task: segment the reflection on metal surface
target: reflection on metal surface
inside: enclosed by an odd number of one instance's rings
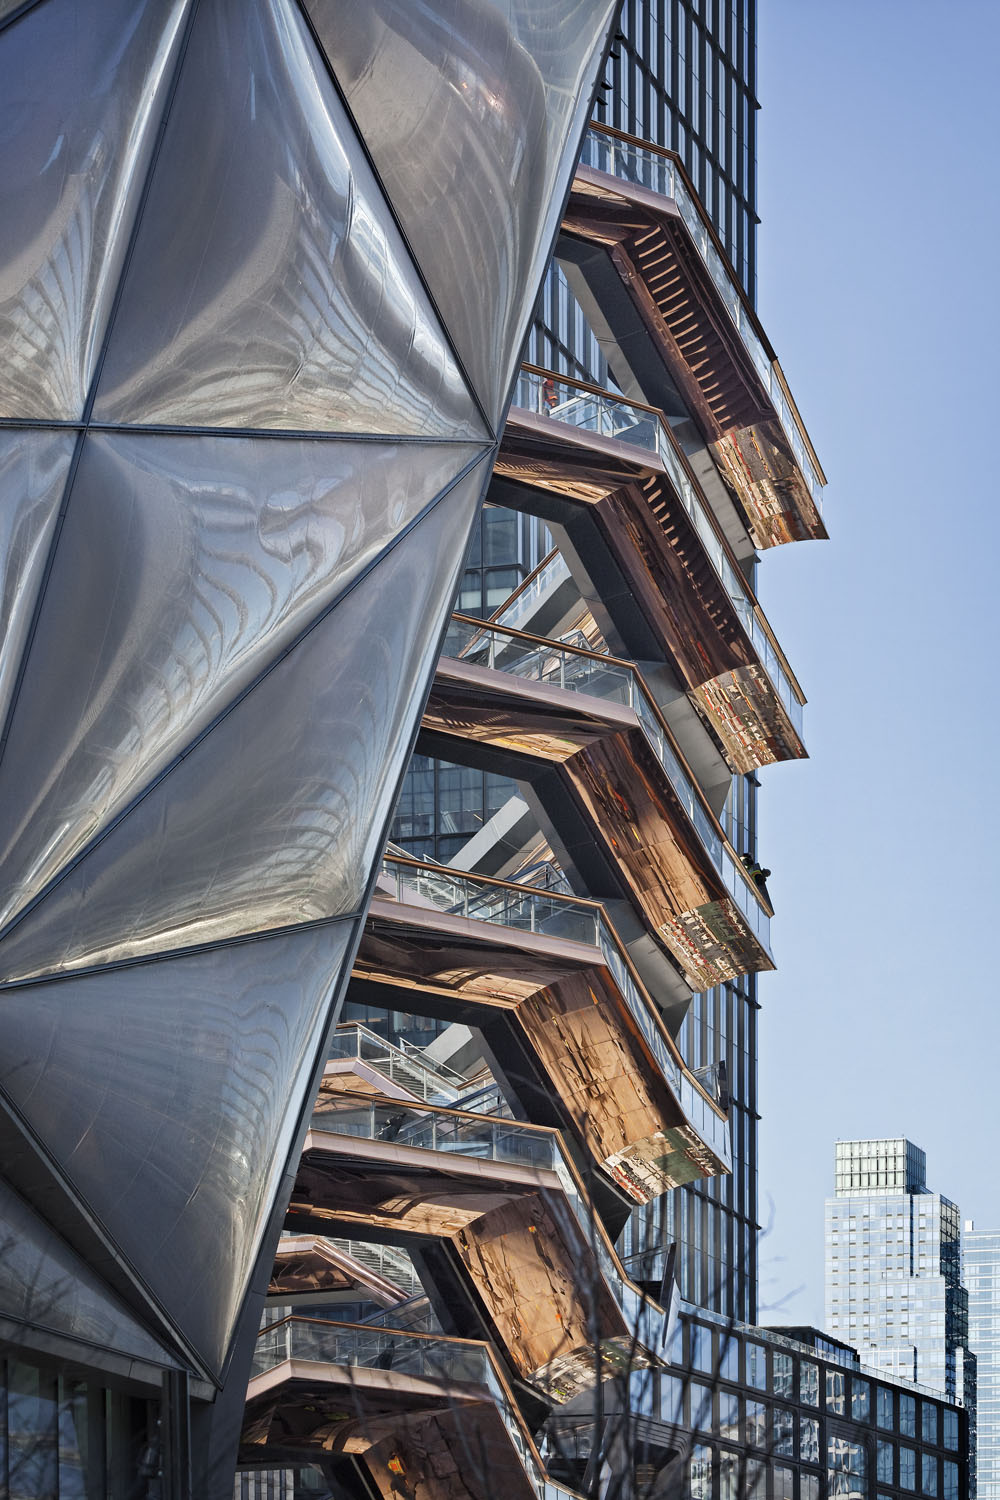
[[[380,0],[347,9],[335,0],[305,0],[307,10],[443,318],[491,420],[498,420],[558,223],[558,217],[600,67],[603,40],[617,7],[605,0],[548,0],[544,5],[483,0],[439,0],[417,7],[407,0]]]
[[[11,1188],[0,1180],[0,1320],[10,1319],[22,1325],[41,1325],[54,1333],[87,1343],[97,1343],[120,1354],[162,1366],[176,1365],[179,1361],[146,1331],[85,1263]]]
[[[355,965],[355,976],[374,988],[383,1003],[404,1004],[404,996],[388,1001],[396,986],[414,990],[439,1013],[480,1027],[501,1053],[526,1042],[569,1129],[579,1137],[595,1160],[635,1202],[646,1202],[682,1182],[729,1171],[731,1156],[728,1121],[683,1069],[651,1004],[620,953],[586,951],[582,943],[542,932],[504,931],[481,922],[407,905],[405,891],[399,904],[375,900]]]
[[[98,421],[484,438],[483,426],[320,57],[292,0],[221,0],[199,9],[111,338],[94,414]]]
[[[350,1224],[363,1236],[367,1227],[451,1239],[488,1315],[519,1372],[544,1387],[553,1399],[565,1401],[594,1382],[593,1330],[596,1326],[611,1374],[631,1333],[647,1353],[659,1350],[664,1329],[661,1310],[642,1306],[585,1200],[556,1134],[507,1120],[332,1094],[321,1095],[290,1202],[293,1215]]]
[[[610,925],[600,903],[397,858],[385,858],[380,889],[402,904],[430,904],[451,915],[596,947],[659,1071],[682,1108],[685,1123],[681,1132],[652,1127],[652,1141],[633,1140],[627,1148],[613,1149],[605,1165],[627,1193],[644,1201],[676,1183],[683,1170],[679,1162],[686,1157],[706,1176],[730,1165],[729,1123],[701,1082],[688,1069],[631,965],[628,954]],[[588,1062],[578,1078],[573,1102],[575,1118],[585,1121],[591,1111],[586,1088],[601,1071],[596,1062],[603,1052],[605,1074],[610,1081],[609,1056],[620,1066],[623,1049],[607,1050],[607,1037],[598,1030]],[[593,1026],[593,993],[589,988],[583,1010]],[[522,1017],[530,1014],[537,1003],[537,995],[522,1006]],[[644,1173],[629,1165],[634,1157],[644,1162]],[[572,1054],[578,1050],[575,1041],[562,1049]],[[607,1028],[607,1012],[600,1019]]]
[[[47,0],[3,32],[0,48],[0,91],[5,103],[5,126],[0,143],[0,371],[0,416],[79,421],[98,359],[164,103],[189,0],[108,0],[87,9],[85,21],[75,0]]]
[[[790,719],[793,732],[801,739],[803,698],[788,669],[773,635],[676,438],[658,411],[622,402],[588,386],[524,366],[514,400],[520,402],[523,385],[528,384],[527,396],[534,396],[534,384],[543,381],[566,397],[552,409],[539,402],[546,420],[519,437],[516,430],[506,441],[512,450],[538,448],[551,435],[551,421],[583,431],[608,432],[619,441],[651,450],[651,471],[642,475],[640,486],[645,507],[657,523],[653,529],[662,534],[660,554],[669,547],[673,560],[688,576],[660,581],[656,594],[662,609],[673,593],[696,598],[705,590],[704,573],[687,556],[699,543],[719,582],[728,609],[734,611],[779,701],[779,709]],[[701,654],[712,648],[713,636],[720,627],[714,615],[696,642]],[[624,488],[614,497],[618,507],[636,511],[634,490]],[[563,480],[572,474],[582,455],[564,451]],[[626,542],[633,540],[628,516],[620,525]],[[602,467],[607,457],[600,453],[597,464]],[[629,548],[622,548],[626,570]],[[598,506],[601,513],[610,507]]]
[[[818,502],[822,482],[785,391],[784,383],[755,334],[748,339],[749,313],[740,321],[732,315],[731,299],[744,307],[729,272],[709,242],[709,234],[683,182],[682,169],[671,153],[662,153],[664,179],[654,190],[633,183],[631,172],[615,176],[620,141],[614,134],[590,133],[600,167],[580,166],[564,222],[569,232],[607,248],[643,320],[665,358],[743,510],[756,546],[763,548],[789,541],[826,537]]]
[[[139,434],[90,435],[76,477],[0,773],[0,860],[5,870],[0,929],[66,867],[300,635],[480,451],[470,446],[301,441]],[[34,433],[14,436],[15,454],[56,446],[59,463],[43,497],[46,514],[58,500],[57,476],[66,471],[72,439]],[[43,506],[40,501],[24,520],[19,535]],[[24,459],[10,479],[24,479]]]
[[[0,942],[0,975],[14,981],[353,912],[358,908],[401,774],[423,685],[433,670],[441,616],[451,598],[483,482],[475,468],[356,586]]]
[[[0,224],[0,419],[79,426],[79,434],[4,434],[0,446],[3,663],[0,710],[24,661],[0,788],[8,882],[0,955],[5,1025],[0,1036],[1,1124],[28,1121],[17,1181],[94,1269],[179,1346],[200,1374],[224,1368],[245,1287],[283,1173],[304,1085],[346,964],[347,937],[321,921],[357,911],[374,869],[483,489],[495,425],[554,235],[612,13],[611,0],[446,8],[431,50],[450,86],[480,54],[492,64],[446,122],[432,109],[412,140],[425,173],[410,204],[426,234],[414,257],[371,165],[394,125],[379,105],[363,140],[297,0],[105,0],[92,17],[71,0],[45,0],[14,19],[0,0],[0,63],[8,118],[0,154],[11,189]],[[365,61],[370,98],[417,99],[423,75],[387,47]],[[389,6],[340,16],[348,51],[377,25],[426,30],[427,12]],[[428,130],[459,175],[441,185],[453,217],[449,236],[419,202],[436,171]],[[426,287],[440,271],[453,298],[446,331]],[[78,483],[54,525],[74,440]],[[493,262],[462,223],[496,239]],[[461,359],[487,373],[474,394]],[[481,188],[491,212],[474,215]]]
[[[498,1489],[515,1500],[571,1500],[569,1493],[545,1478],[537,1451],[491,1348],[485,1343],[292,1317],[261,1332],[257,1343],[240,1451],[240,1463],[299,1463],[315,1452],[356,1454],[383,1500],[399,1500],[401,1476],[415,1486],[422,1500],[479,1500]]]
[[[74,434],[45,432],[37,430],[0,431],[0,729],[5,724],[30,625],[75,442]],[[36,741],[32,751],[37,754],[40,747]]]
[[[782,425],[783,433],[817,510],[821,509],[822,478],[789,398],[776,359],[765,348],[756,317],[726,255],[720,251],[712,225],[688,179],[677,154],[600,126],[592,126],[585,137],[580,163],[674,200],[689,236],[710,275],[711,282],[753,362],[754,368]]]
[[[577,799],[593,833],[621,873],[654,929],[658,929],[694,989],[705,989],[745,972],[773,968],[769,947],[769,906],[760,890],[752,884],[688,771],[633,668],[627,663],[455,618],[463,657],[443,656],[424,715],[424,724],[438,735],[512,753],[522,761],[552,766]]]
[[[168,1317],[216,1375],[220,1371],[309,1079],[314,1052],[325,1023],[326,1006],[350,941],[353,923],[336,923],[252,943],[9,991],[3,997],[0,1043],[0,1087],[90,1208]]]

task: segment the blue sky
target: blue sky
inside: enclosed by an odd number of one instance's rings
[[[760,983],[761,1215],[772,1224],[761,1245],[761,1322],[822,1322],[822,1215],[837,1137],[907,1134],[927,1151],[929,1185],[954,1199],[979,1228],[1000,1226],[997,1110],[1000,1045],[1000,881],[997,870],[1000,740],[996,612],[1000,523],[994,450],[1000,431],[1000,209],[998,199],[1000,5],[972,0],[759,0],[759,309],[828,475],[825,513],[832,541],[789,546],[766,553],[758,580],[761,600],[807,693],[807,761],[763,772],[760,857],[772,870],[778,972]]]

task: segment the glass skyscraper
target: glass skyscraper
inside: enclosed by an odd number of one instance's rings
[[[905,1138],[837,1142],[835,1194],[826,1200],[825,1321],[831,1333],[857,1348],[868,1365],[943,1392],[971,1407],[975,1405],[975,1360],[969,1356],[968,1298],[962,1279],[959,1208],[943,1195],[927,1189],[925,1153]]]
[[[968,1344],[976,1359],[977,1390],[975,1466],[978,1500],[1000,1500],[1000,1230],[978,1230],[968,1221],[963,1234],[964,1275],[968,1296]]]

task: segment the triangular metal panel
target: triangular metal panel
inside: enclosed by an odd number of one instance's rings
[[[9,1318],[41,1331],[52,1332],[156,1365],[175,1366],[179,1363],[128,1311],[87,1264],[14,1190],[0,1179],[0,1318]]]
[[[5,723],[29,628],[32,620],[76,440],[75,433],[9,429],[0,432],[0,728]]]
[[[91,434],[80,462],[0,770],[0,865],[4,869],[0,927],[11,920],[197,737],[483,450],[470,445],[145,434]],[[17,435],[7,483],[0,434],[0,478],[7,509],[0,513],[0,545],[13,525],[19,538],[36,516],[53,515],[73,436]],[[27,462],[34,448],[66,454],[64,466]],[[28,589],[14,600],[22,633],[34,601]],[[14,674],[21,654],[15,650],[0,668],[0,708],[5,674]]]
[[[396,796],[488,471],[482,462],[462,480],[135,806],[0,942],[0,979],[11,982],[357,911]]]
[[[0,1087],[75,1191],[81,1195],[172,1324],[216,1373],[220,1371],[289,1151],[337,979],[350,956],[354,923],[341,921],[256,941],[4,992],[0,1004]]]
[[[94,413],[98,421],[484,439],[488,435],[295,0],[213,0],[197,13],[112,334]]]
[[[341,0],[304,0],[305,8],[444,321],[491,420],[498,420],[550,253],[602,61],[604,40],[618,6],[613,0],[432,0],[417,6],[410,0],[371,0],[363,5],[344,5]]]
[[[0,32],[0,89],[5,119],[0,145],[0,415],[41,420],[80,419],[97,362],[175,64],[189,0],[103,0],[97,5],[81,6],[77,0],[47,0]]]

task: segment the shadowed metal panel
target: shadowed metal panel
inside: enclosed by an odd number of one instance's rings
[[[0,431],[0,727],[4,724],[39,588],[74,446],[74,433],[47,433],[36,430]]]
[[[90,435],[76,477],[24,683],[0,770],[0,860],[5,873],[0,919],[6,922],[33,899],[328,606],[482,450],[468,445],[202,437],[154,434]],[[0,512],[0,537],[21,518],[17,497],[49,484],[42,502],[21,501],[24,532],[35,515],[54,510],[73,439],[32,434],[14,437],[6,510]],[[53,480],[29,455],[46,446],[64,449],[66,458]],[[0,434],[0,484],[6,477],[1,454],[10,437]],[[11,652],[6,671],[15,672],[20,652]]]
[[[321,59],[293,0],[216,0],[198,12],[111,339],[94,413],[99,421],[484,438],[486,432]]]
[[[0,976],[12,981],[356,911],[375,860],[437,654],[442,623],[452,598],[485,477],[481,463],[430,511],[193,750],[0,942]]]
[[[344,921],[231,947],[10,991],[0,1004],[0,1086],[156,1297],[167,1316],[216,1372],[221,1367],[302,1104],[331,993],[348,950],[354,923]]]
[[[0,34],[0,97],[4,102],[4,125],[0,145],[0,414],[15,417],[76,420],[81,416],[109,316],[173,66],[188,0],[102,0],[99,5],[82,6],[75,0],[47,0]]]
[[[434,0],[418,7],[409,0],[379,0],[347,7],[338,0],[305,0],[305,6],[444,320],[491,419],[499,417],[557,226],[602,58],[601,45],[617,6],[607,0],[505,0]]]
[[[37,1328],[63,1334],[160,1365],[175,1365],[179,1363],[128,1312],[86,1264],[10,1187],[0,1180],[0,1317],[9,1317]]]

